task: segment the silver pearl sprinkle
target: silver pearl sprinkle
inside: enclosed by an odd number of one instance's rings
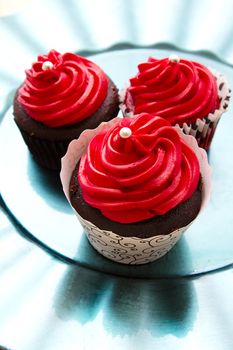
[[[125,138],[123,139],[129,138],[132,134],[132,130],[130,128],[126,127],[122,127],[119,132],[120,137]]]
[[[169,60],[170,62],[179,63],[180,59],[178,55],[173,54],[169,56]]]
[[[48,70],[53,68],[53,63],[49,61],[44,61],[42,65],[42,70]]]

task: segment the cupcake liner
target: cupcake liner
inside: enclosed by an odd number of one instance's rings
[[[220,106],[213,113],[209,113],[207,117],[199,118],[193,123],[189,124],[185,123],[180,127],[177,123],[175,126],[179,127],[186,135],[190,135],[196,138],[198,145],[208,151],[219,121],[223,113],[227,111],[231,96],[231,91],[228,83],[224,76],[218,72],[213,69],[208,67],[208,68],[212,73],[215,77],[218,90],[218,95],[220,99]],[[124,116],[129,117],[133,117],[133,112],[129,112],[124,102],[127,87],[125,89],[121,91],[120,98],[120,107]]]
[[[13,110],[14,121],[19,129],[28,148],[37,163],[46,168],[52,170],[60,171],[61,167],[61,159],[66,153],[69,143],[74,139],[78,138],[82,131],[89,128],[95,128],[103,121],[107,121],[117,116],[119,111],[118,89],[112,80],[107,75],[108,83],[108,88],[106,97],[100,106],[88,117],[80,121],[77,121],[72,124],[66,124],[55,127],[51,127],[41,122],[34,119],[30,116],[30,112],[27,112],[23,105],[19,102],[20,92],[19,92],[23,85],[22,85],[17,89],[14,97]]]
[[[168,234],[152,236],[148,238],[128,237],[124,237],[119,234],[111,231],[103,230],[92,223],[82,218],[73,207],[73,209],[84,229],[90,243],[100,254],[113,261],[125,264],[143,264],[154,261],[166,254],[176,243],[181,237],[183,233],[192,223],[184,227],[178,229]],[[110,122],[101,124],[97,129],[91,130],[87,130],[81,134],[78,140],[73,140],[69,145],[67,153],[62,159],[62,167],[60,175],[64,193],[70,203],[69,190],[70,180],[75,167],[83,153],[87,148],[88,144],[92,138],[104,128],[111,128],[120,118],[115,118]],[[178,128],[176,128],[181,137],[190,145],[196,154],[199,160],[202,183],[202,201],[200,211],[201,212],[209,199],[211,188],[211,169],[208,163],[206,152],[201,148],[199,148],[194,137],[185,134]]]
[[[31,135],[23,130],[19,128],[23,138],[29,150],[37,163],[46,168],[52,170],[60,171],[61,167],[61,159],[65,154],[69,144],[71,140],[59,141],[54,141],[42,139]]]
[[[151,262],[165,255],[176,243],[181,238],[182,234],[190,225],[186,226],[166,235],[158,235],[148,238],[127,237],[123,237],[110,231],[102,230],[97,227],[92,223],[84,219],[76,212],[78,218],[87,235],[87,237],[90,243],[100,254],[113,261],[125,264],[143,264]]]

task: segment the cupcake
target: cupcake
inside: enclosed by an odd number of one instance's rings
[[[61,158],[66,152],[68,145],[72,139],[78,138],[84,129],[95,128],[103,121],[107,121],[117,116],[119,110],[118,91],[114,83],[103,71],[100,67],[86,58],[80,56],[72,53],[61,54],[55,50],[51,50],[47,55],[38,56],[37,60],[30,69],[26,70],[26,78],[22,85],[17,89],[14,100],[14,119],[19,129],[28,148],[37,162],[44,167],[55,170],[60,170],[60,164]]]
[[[126,264],[140,264],[156,260],[168,252],[178,240],[182,234],[198,215],[209,193],[209,176],[210,172],[205,151],[197,146],[196,140],[191,136],[184,135],[179,129],[172,127],[168,121],[162,118],[143,113],[133,118],[117,118],[107,123],[102,123],[97,129],[84,132],[78,140],[72,141],[65,156],[62,160],[61,178],[64,192],[84,228],[90,242],[96,250],[109,259]]]
[[[173,54],[169,58],[157,59],[150,56],[147,62],[138,65],[138,72],[135,77],[131,78],[129,85],[123,92],[122,97],[122,111],[125,116],[129,116],[140,113],[150,113],[164,118],[169,121],[173,126],[177,125],[182,129],[185,134],[189,134],[195,137],[199,146],[207,150],[209,149],[213,137],[218,123],[221,116],[227,109],[230,98],[230,92],[228,84],[223,75],[199,63],[181,58]]]

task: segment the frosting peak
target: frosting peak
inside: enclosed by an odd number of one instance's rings
[[[81,158],[78,175],[78,179],[84,199],[88,204],[100,210],[109,219],[122,223],[129,223],[144,220],[155,216],[164,214],[190,197],[196,188],[199,180],[199,164],[195,153],[187,146],[179,135],[175,128],[171,127],[170,123],[164,119],[146,114],[142,114],[133,118],[124,118],[111,128],[100,133],[92,139],[85,154]],[[129,137],[121,137],[122,128],[132,131]]]
[[[55,50],[51,50],[47,55],[40,55],[37,60],[30,69],[26,70],[26,78],[23,84],[19,90],[18,99],[30,117],[50,127],[57,127],[76,123],[92,115],[101,105],[107,96],[108,80],[104,72],[94,63],[83,57],[70,53],[61,54]]]
[[[136,76],[130,79],[130,85],[126,93],[125,102],[127,109],[135,114],[144,112],[163,117],[170,121],[171,125],[195,122],[197,118],[203,118],[214,111],[219,108],[220,102],[218,95],[217,86],[215,78],[208,68],[201,64],[193,61],[182,59],[175,55],[172,55],[168,58],[158,59],[150,57],[147,62],[138,65],[138,72]]]

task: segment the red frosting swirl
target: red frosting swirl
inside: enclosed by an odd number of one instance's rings
[[[88,204],[98,209],[109,219],[122,223],[129,223],[144,220],[158,215],[162,215],[189,198],[197,187],[200,175],[198,159],[190,147],[186,145],[176,130],[165,119],[147,114],[141,114],[133,118],[124,118],[111,128],[100,133],[93,138],[89,144],[87,151],[81,158],[78,175],[78,179],[84,199]],[[122,138],[120,131],[123,127],[129,127],[132,133],[128,138]]]
[[[85,58],[72,53],[61,54],[52,49],[47,55],[38,56],[37,62],[33,63],[31,69],[26,70],[26,78],[23,84],[19,90],[18,100],[31,118],[44,124],[49,127],[57,127],[76,123],[92,115],[101,105],[107,96],[108,80],[104,72],[94,63]],[[45,66],[48,60],[50,64],[49,68]]]
[[[157,59],[150,57],[147,62],[138,65],[139,72],[134,78],[130,79],[130,87],[127,89],[125,103],[127,108],[135,114],[146,112],[166,118],[172,125],[195,122],[196,118],[203,118],[214,111],[220,104],[215,77],[206,67],[199,63],[182,59],[176,63],[169,58]]]

